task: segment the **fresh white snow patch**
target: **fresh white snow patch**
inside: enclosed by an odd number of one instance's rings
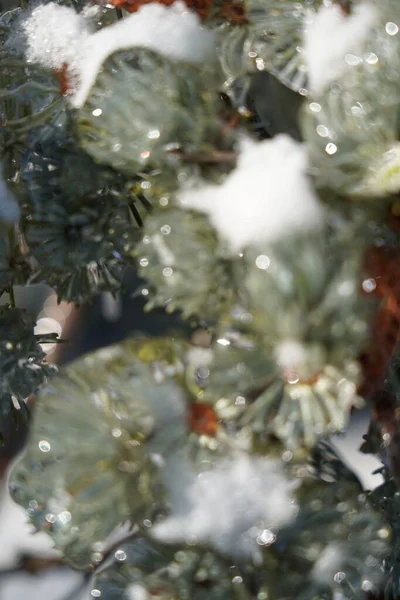
[[[201,27],[198,16],[187,8],[183,2],[177,2],[169,7],[156,3],[149,4],[140,8],[138,12],[110,26],[99,31],[88,39],[83,49],[80,67],[80,74],[81,82],[73,101],[76,107],[82,106],[101,66],[106,58],[116,51],[136,47],[141,47],[153,50],[172,59],[195,63],[203,62],[214,48],[214,35],[209,31]]]
[[[25,34],[27,43],[26,52],[27,61],[31,63],[37,63],[49,69],[60,70],[66,63],[71,73],[75,71],[81,51],[92,32],[90,25],[90,21],[73,9],[53,3],[36,6],[28,17],[22,21],[22,30]]]
[[[351,15],[346,15],[338,5],[322,6],[311,20],[309,25],[305,30],[303,43],[304,47],[306,64],[308,69],[309,89],[313,94],[319,94],[333,81],[339,79],[346,69],[357,63],[359,56],[371,30],[378,21],[378,12],[371,2],[365,1],[353,6]]]
[[[72,600],[94,600],[90,593],[90,586],[84,586],[84,581],[82,573],[65,567],[61,568],[44,570],[40,575],[36,574],[32,575],[19,570],[15,575],[2,577],[1,586],[1,600],[60,600],[66,598],[69,593]]]
[[[153,527],[153,534],[156,538],[168,542],[210,543],[224,555],[251,556],[256,562],[260,557],[260,546],[270,544],[275,538],[270,528],[279,527],[289,523],[297,516],[297,506],[291,494],[298,483],[290,481],[283,473],[279,464],[275,461],[263,458],[249,456],[245,453],[239,453],[233,457],[222,460],[209,470],[199,474],[191,470],[189,464],[178,460],[174,468],[167,464],[167,476],[166,483],[172,497],[172,513],[167,519]]]
[[[177,197],[183,208],[194,209],[207,214],[212,223],[223,239],[227,241],[233,253],[238,252],[248,245],[255,243],[274,242],[298,232],[308,232],[323,227],[325,212],[307,176],[307,151],[305,146],[293,140],[290,136],[281,134],[270,140],[259,142],[248,139],[242,140],[237,165],[221,185],[206,184],[182,190]]]
[[[29,522],[29,518],[25,510],[14,502],[8,493],[5,489],[0,495],[0,569],[3,570],[11,568],[15,566],[22,555],[27,554],[44,557],[53,557],[61,555],[53,549],[53,543],[51,537],[42,532],[36,533],[33,525]]]

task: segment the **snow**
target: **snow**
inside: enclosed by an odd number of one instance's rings
[[[284,371],[289,371],[297,368],[305,363],[306,363],[308,356],[307,351],[303,344],[295,340],[282,340],[276,347],[274,352],[277,363]]]
[[[90,586],[85,586],[82,573],[71,570],[67,568],[48,569],[39,575],[32,575],[20,571],[15,576],[1,577],[0,600],[64,600],[68,598],[71,600],[93,600],[89,593]]]
[[[11,222],[18,221],[20,215],[20,211],[19,206],[11,191],[9,189],[2,175],[3,169],[1,161],[0,162],[0,219],[7,222]]]
[[[26,54],[27,61],[31,63],[38,63],[47,68],[58,70],[62,68],[64,64],[68,64],[72,73],[76,68],[80,53],[91,33],[90,22],[71,8],[50,3],[35,7],[28,18],[22,21],[22,29],[26,36],[27,41]]]
[[[338,572],[345,559],[345,554],[343,546],[337,543],[331,543],[326,547],[314,565],[311,575],[314,580],[319,583],[330,583],[332,580],[336,572]]]
[[[172,513],[167,519],[152,528],[153,535],[158,539],[166,542],[211,543],[221,553],[238,557],[251,556],[257,563],[260,557],[260,545],[265,545],[267,538],[265,534],[270,528],[286,525],[296,517],[297,507],[292,497],[292,491],[297,484],[290,481],[284,476],[278,463],[272,460],[249,456],[245,453],[239,453],[231,458],[225,458],[207,471],[197,474],[182,460],[168,466],[166,484],[170,491],[172,506]],[[269,539],[274,539],[274,535],[270,532]]]
[[[333,81],[337,80],[342,76],[346,69],[351,68],[346,60],[351,53],[356,59],[362,51],[364,43],[368,38],[370,31],[377,22],[378,12],[371,2],[367,1],[352,5],[352,15],[346,15],[338,5],[322,6],[311,20],[309,27],[305,30],[303,43],[308,71],[309,89],[313,94],[319,94]],[[350,60],[350,64],[355,62]]]
[[[297,232],[308,232],[323,227],[325,213],[306,174],[307,162],[307,151],[305,146],[282,134],[270,140],[258,142],[246,138],[242,140],[236,169],[232,171],[221,185],[206,184],[181,190],[178,196],[178,200],[183,208],[193,209],[206,213],[222,238],[227,241],[233,253],[240,252],[244,247],[253,243],[273,242]]]
[[[154,3],[143,6],[139,11],[107,28],[102,29],[88,39],[82,51],[80,70],[81,83],[73,102],[76,107],[82,106],[101,66],[105,59],[115,51],[137,47],[142,47],[150,49],[175,60],[182,60],[195,63],[202,63],[207,57],[214,46],[214,37],[212,33],[202,28],[198,16],[194,13],[190,12],[182,2],[177,2],[169,7]]]
[[[214,34],[202,27],[198,16],[187,8],[183,2],[176,2],[168,7],[155,3],[144,5],[137,12],[98,31],[93,33],[89,18],[91,13],[77,14],[74,9],[51,3],[34,8],[30,14],[24,21],[22,27],[26,35],[27,50],[26,55],[28,60],[52,69],[60,69],[67,63],[75,88],[69,100],[76,109],[83,105],[102,65],[106,58],[116,51],[139,47],[150,49],[174,60],[180,60],[193,63],[201,63],[211,57],[215,51]]]
[[[44,533],[35,533],[35,528],[30,524],[26,511],[12,500],[8,492],[4,491],[0,497],[0,570],[8,569],[13,567],[18,563],[18,559],[24,554],[45,557],[56,557],[60,554],[53,549],[52,541],[50,537]]]

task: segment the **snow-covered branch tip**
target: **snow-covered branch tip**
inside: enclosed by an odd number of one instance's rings
[[[275,538],[271,529],[289,524],[297,516],[297,506],[291,494],[298,483],[289,480],[283,473],[279,464],[272,460],[251,457],[245,454],[239,454],[232,459],[223,459],[211,470],[198,474],[192,471],[185,461],[166,465],[165,474],[166,483],[172,498],[172,514],[164,521],[154,526],[152,530],[155,537],[163,541],[170,542],[188,541],[192,543],[210,543],[223,554],[233,556],[250,556],[257,562],[260,557],[260,547],[272,542]]]
[[[36,63],[59,72],[66,66],[72,82],[70,100],[75,109],[83,105],[105,59],[116,51],[138,47],[150,49],[172,59],[195,63],[201,63],[215,53],[215,39],[213,33],[202,27],[198,16],[187,8],[183,2],[179,1],[168,7],[155,3],[142,6],[137,12],[96,32],[94,26],[93,11],[87,10],[78,14],[74,9],[52,3],[37,6],[19,23],[19,29],[10,39],[10,45],[16,46],[25,44],[27,62]]]
[[[306,148],[286,135],[279,135],[273,139],[260,142],[253,141],[247,138],[242,141],[236,167],[221,185],[206,184],[197,186],[192,185],[181,191],[178,198],[183,208],[192,209],[208,214],[211,222],[224,240],[227,241],[233,253],[238,252],[248,245],[254,243],[273,242],[297,232],[317,230],[323,226],[325,218],[325,212],[307,176],[307,153]]]
[[[309,89],[312,93],[318,95],[333,81],[338,79],[353,64],[349,52],[357,59],[356,55],[360,52],[371,30],[378,20],[378,12],[369,0],[353,5],[351,14],[347,16],[340,6],[334,4],[330,6],[322,6],[311,21],[305,30],[303,44],[308,73]]]

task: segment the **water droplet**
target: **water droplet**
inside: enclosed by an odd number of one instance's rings
[[[232,579],[232,583],[242,583],[243,581],[242,577],[240,576],[236,576]]]
[[[309,106],[310,110],[315,113],[319,113],[321,110],[321,106],[320,104],[316,102],[311,102]]]
[[[170,267],[165,267],[162,272],[164,276],[168,277],[172,275],[173,273],[173,269]]]
[[[329,135],[329,131],[327,127],[323,125],[318,125],[316,129],[317,133],[320,137],[328,137]]]
[[[361,585],[362,590],[367,592],[372,591],[374,587],[371,581],[367,580],[364,580]]]
[[[92,543],[92,549],[96,552],[103,552],[105,548],[105,546],[104,542],[99,541]]]
[[[287,450],[283,452],[281,457],[284,462],[289,462],[293,457],[293,452]]]
[[[237,109],[238,113],[242,116],[247,118],[251,117],[252,114],[250,110],[245,106],[239,106]]]
[[[160,230],[163,235],[167,235],[170,234],[171,230],[171,228],[167,223],[160,228]]]
[[[276,535],[272,533],[269,529],[265,529],[259,534],[257,538],[257,542],[259,545],[268,546],[272,544],[276,539]]]
[[[206,379],[208,378],[210,374],[210,370],[206,367],[203,366],[198,368],[197,373],[196,373],[198,378],[202,379]]]
[[[388,34],[392,36],[397,34],[399,30],[399,27],[393,22],[389,22],[387,23],[386,24],[385,29]]]
[[[150,528],[152,526],[152,522],[148,519],[144,519],[146,520],[143,520],[143,526],[147,528]]]
[[[160,136],[160,131],[157,129],[155,129],[148,132],[147,136],[150,139],[158,139]]]
[[[51,449],[51,444],[46,440],[41,440],[38,445],[40,450],[45,453],[49,452]]]
[[[178,180],[181,184],[182,183],[186,182],[188,178],[188,174],[182,171],[178,173]],[[178,147],[175,149],[179,149],[179,144]]]
[[[98,108],[92,111],[92,115],[96,117],[100,116],[102,113],[102,109]]]
[[[362,289],[367,293],[369,293],[373,292],[376,288],[376,281],[373,279],[366,279],[368,280],[364,280],[362,284]]]
[[[265,61],[261,58],[257,58],[255,62],[256,62],[256,66],[258,70],[263,71],[265,68]]]
[[[97,589],[92,589],[91,592],[91,596],[95,598],[99,598],[101,595],[101,591]]]
[[[45,518],[47,522],[52,524],[55,523],[56,519],[56,516],[52,513],[48,513]]]
[[[264,255],[260,255],[258,256],[257,257],[255,263],[258,268],[262,270],[264,270],[268,269],[271,263],[271,262],[268,256]]]
[[[362,62],[361,58],[353,54],[347,54],[345,57],[345,62],[351,66],[356,66]]]
[[[379,61],[379,60],[378,56],[374,53],[370,52],[365,58],[366,62],[371,65],[374,65],[378,63]]]
[[[68,524],[66,523],[70,522],[72,517],[70,512],[68,511],[62,511],[58,516],[59,521],[63,524]]]
[[[104,556],[101,552],[94,552],[91,556],[92,561],[96,563],[100,563],[103,560]]]
[[[241,396],[237,396],[235,400],[235,405],[240,406],[244,406],[246,404],[246,400],[245,397]]]
[[[381,539],[386,539],[390,536],[390,532],[389,529],[385,528],[381,528],[378,532],[378,537]]]
[[[127,554],[122,550],[117,550],[115,553],[115,558],[120,562],[122,562],[126,560],[127,556]]]
[[[338,149],[336,145],[333,143],[328,143],[325,148],[325,152],[326,150],[327,154],[332,155],[336,153]]]

